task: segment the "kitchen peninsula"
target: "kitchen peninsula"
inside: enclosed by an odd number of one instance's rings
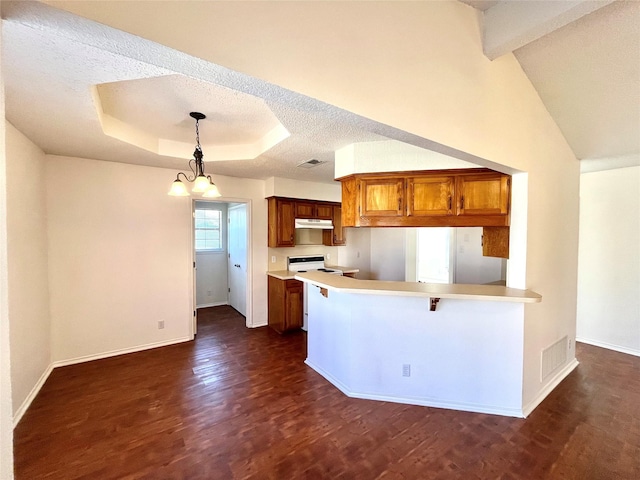
[[[494,285],[453,285],[361,280],[316,272],[298,273],[295,278],[308,284],[308,354],[306,363],[347,395],[353,397],[521,417],[527,416],[522,397],[524,345],[524,304],[541,302],[541,296],[535,292]]]

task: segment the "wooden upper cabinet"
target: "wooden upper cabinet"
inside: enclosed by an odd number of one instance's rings
[[[509,211],[510,187],[510,176],[497,173],[496,174],[470,175],[461,175],[457,179],[458,212],[459,215],[507,215]]]
[[[406,214],[409,216],[445,216],[454,214],[454,197],[455,177],[442,176],[424,177],[426,176],[406,177],[406,189],[407,197]]]
[[[333,205],[329,203],[324,203],[308,201],[295,201],[295,218],[308,219],[314,219],[331,220],[333,215]]]
[[[342,186],[342,219],[344,227],[446,227],[463,227],[508,226],[510,221],[510,177],[490,169],[468,169],[355,174],[340,179]]]
[[[366,178],[360,179],[359,184],[360,195],[361,199],[360,204],[360,217],[373,217],[380,216],[387,217],[404,215],[404,179],[395,177],[388,178],[382,177],[377,178]]]
[[[334,229],[322,230],[322,241],[324,245],[345,245],[345,238],[341,215],[340,203],[308,200],[300,200],[282,197],[268,197],[268,247],[274,248],[279,247],[295,247],[295,218],[333,220]]]
[[[290,247],[295,246],[295,202],[285,199],[273,197],[268,199],[268,247]]]
[[[314,203],[310,202],[303,202],[295,201],[295,218],[307,219],[311,219],[316,218],[316,208]]]
[[[332,206],[332,222],[334,227],[333,230],[323,230],[323,244],[329,246],[339,246],[346,245],[346,237],[342,223],[342,210],[340,206]]]
[[[332,220],[334,215],[334,205],[326,203],[316,203],[316,216],[315,218],[319,219],[328,220]]]

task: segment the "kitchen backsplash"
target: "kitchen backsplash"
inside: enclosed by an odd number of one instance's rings
[[[301,255],[324,255],[326,265],[339,265],[339,252],[347,247],[332,247],[321,245],[309,245],[307,246],[299,246],[288,248],[268,248],[268,271],[287,270],[287,257]]]

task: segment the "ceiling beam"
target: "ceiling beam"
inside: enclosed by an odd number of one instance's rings
[[[565,0],[563,1],[526,1],[516,2],[502,1],[484,12],[484,33],[483,46],[485,55],[491,60],[513,51],[578,19],[611,3],[616,0]]]

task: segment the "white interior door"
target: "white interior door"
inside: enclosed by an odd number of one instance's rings
[[[450,253],[451,232],[451,228],[447,227],[417,228],[417,280],[426,283],[453,283]]]
[[[229,207],[228,214],[228,241],[229,265],[228,272],[229,294],[229,304],[241,314],[246,316],[246,292],[247,270],[247,208],[246,204]]]

